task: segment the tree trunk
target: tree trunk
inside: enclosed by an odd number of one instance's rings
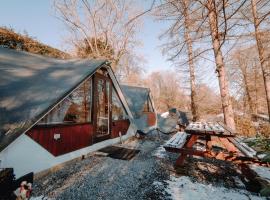
[[[244,64],[246,66],[240,66],[243,76],[245,88],[245,90],[248,102],[249,108],[249,112],[250,114],[254,114],[254,110],[255,110],[253,101],[251,97],[250,90],[249,86],[248,85],[247,68],[248,67]],[[242,63],[239,64],[242,65]]]
[[[193,52],[192,41],[190,35],[190,17],[188,11],[187,1],[185,0],[183,1],[184,13],[183,11],[184,16],[185,34],[185,38],[187,46],[189,63],[190,82],[191,90],[191,108],[193,119],[193,121],[197,121],[199,119],[197,101],[196,87],[195,80],[195,72],[194,67]]]
[[[254,105],[250,94],[250,90],[249,89],[246,75],[244,75],[244,79],[245,89],[246,93],[249,106],[249,108],[250,114],[254,114]]]
[[[209,12],[208,16],[209,20],[213,48],[215,57],[216,65],[216,70],[218,74],[219,83],[221,99],[222,103],[223,112],[224,116],[224,120],[227,126],[234,130],[235,130],[235,126],[234,115],[231,103],[231,101],[229,93],[228,80],[227,82],[225,67],[222,54],[219,35],[218,26],[218,18],[215,5],[215,0],[208,0],[207,5]]]
[[[254,104],[255,108],[254,112],[256,112],[253,114],[257,114],[258,112],[258,95],[257,82],[258,78],[257,75],[258,71],[257,73],[257,68],[255,64],[254,71],[254,81],[255,95],[255,103]]]
[[[268,109],[269,123],[270,121],[270,67],[269,67],[267,62],[266,61],[265,53],[263,47],[263,43],[261,35],[259,31],[259,25],[260,23],[257,14],[256,0],[251,0],[252,6],[253,19],[254,21],[255,35],[258,51],[259,55],[260,63],[263,75],[264,84],[266,96],[267,105]]]

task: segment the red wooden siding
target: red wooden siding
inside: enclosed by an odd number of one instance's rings
[[[118,120],[113,122],[112,127],[111,138],[114,138],[119,137],[119,132],[121,132],[123,136],[124,135],[126,134],[129,127],[130,123],[128,119],[124,120]]]
[[[156,116],[157,115],[153,112],[145,112],[145,113],[147,116],[147,122],[148,126],[154,126],[156,123],[156,119],[157,121]]]
[[[78,124],[74,125],[60,125],[50,126],[52,125],[45,127],[37,126],[30,130],[27,134],[30,137],[38,143],[48,151],[55,156],[57,156],[77,150],[91,145],[92,144],[93,126],[90,124]],[[60,134],[60,139],[56,140],[54,138],[54,134]]]

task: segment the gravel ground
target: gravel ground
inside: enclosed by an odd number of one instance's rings
[[[170,191],[170,180],[173,177],[186,177],[195,184],[198,183],[217,187],[221,187],[238,194],[238,190],[248,196],[251,194],[245,190],[245,186],[241,181],[242,178],[235,166],[230,163],[208,159],[194,158],[189,158],[183,167],[174,169],[173,165],[177,157],[177,154],[169,153],[165,151],[162,144],[171,137],[163,134],[160,140],[156,135],[150,135],[143,139],[131,138],[121,146],[138,149],[141,151],[130,161],[115,159],[97,154],[93,154],[82,160],[69,163],[64,168],[57,171],[35,181],[33,196],[37,197],[41,196],[52,199],[93,199],[97,200],[102,199],[123,200],[127,199],[131,200],[152,199],[158,200],[177,199],[173,197],[174,192]],[[183,188],[183,184],[178,184],[180,188],[179,191]]]
[[[115,159],[108,157],[97,155],[88,156],[83,160],[67,164],[63,169],[46,176],[36,181],[34,185],[33,196],[43,196],[54,199],[105,199],[115,199],[119,200],[130,199],[166,199],[167,194],[154,188],[148,188],[156,181],[163,182],[169,178],[169,171],[164,169],[163,162],[154,154],[156,150],[165,140],[169,139],[169,136],[163,135],[160,141],[157,136],[152,135],[144,139],[140,139],[132,138],[125,142],[122,146],[129,148],[135,148],[141,151],[130,161]]]

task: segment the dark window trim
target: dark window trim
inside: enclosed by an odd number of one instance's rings
[[[84,85],[86,81],[89,81],[91,85],[91,95],[90,99],[91,101],[89,106],[90,110],[90,120],[92,121],[80,122],[79,123],[73,122],[67,122],[47,123],[43,123],[39,124],[39,122],[34,126],[40,126],[53,125],[51,126],[62,124],[78,124],[89,123],[93,123],[93,104],[94,88],[93,84],[94,84],[93,80],[93,76],[92,75],[83,80],[77,88],[76,88],[60,102],[53,107],[55,108],[52,109],[45,115],[38,121],[40,121],[49,115],[57,106],[61,106],[61,103],[71,95],[82,86]]]
[[[58,123],[44,124],[46,123],[42,124],[36,124],[35,127],[49,127],[64,126],[68,126],[81,125],[90,124],[88,125],[93,125],[93,123],[91,122],[84,122],[78,123],[70,122],[66,122],[64,123]]]
[[[149,105],[148,104],[149,108],[150,113],[151,112],[155,112],[152,102],[151,97],[150,99],[150,95],[148,95],[148,99]],[[150,107],[152,110],[153,111],[150,111]]]
[[[129,115],[120,97],[118,94],[118,93],[115,87],[114,86],[113,84],[112,89],[113,90],[114,90],[121,104],[123,109],[124,109],[125,113],[128,117],[129,119]]]

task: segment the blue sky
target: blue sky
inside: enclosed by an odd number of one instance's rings
[[[62,22],[56,18],[53,7],[53,0],[26,0],[28,1],[20,0],[6,0],[1,2],[0,13],[0,26],[4,26],[13,28],[17,32],[23,33],[25,31],[31,36],[43,43],[64,51],[66,46],[64,41],[67,34],[66,30]],[[146,15],[143,19],[144,25],[138,34],[138,38],[144,44],[136,49],[137,53],[145,58],[146,61],[145,66],[145,71],[147,74],[154,71],[169,70],[180,71],[173,67],[171,62],[166,61],[166,57],[162,55],[160,46],[162,43],[158,37],[166,28],[168,24],[158,21],[160,22],[155,21],[153,17]],[[213,63],[204,61],[196,63],[201,72],[197,76],[197,81],[201,83],[205,83],[212,88],[218,91],[218,83],[214,70]],[[141,0],[145,9],[149,8],[152,1]],[[189,87],[189,83],[185,81],[182,82],[182,87]],[[178,77],[184,77],[185,80],[187,75],[180,72]]]
[[[29,0],[25,1],[21,0],[6,0],[1,2],[0,13],[0,26],[4,26],[13,28],[17,32],[23,33],[25,30],[31,36],[48,45],[64,50],[64,39],[66,34],[64,26],[60,20],[56,18],[53,8],[53,0]],[[144,17],[144,25],[141,31],[138,35],[138,39],[142,40],[143,46],[138,48],[137,50],[139,54],[143,55],[147,62],[145,66],[148,73],[152,71],[172,69],[171,63],[167,62],[165,57],[162,56],[160,48],[158,47],[161,43],[158,38],[158,37],[161,32],[165,27],[165,23],[155,22],[152,17]]]
[[[0,25],[14,28],[16,32],[17,31],[23,33],[23,31],[27,31],[29,35],[35,37],[40,41],[49,45],[59,48],[61,44],[61,40],[63,27],[60,21],[56,19],[53,15],[52,5],[52,1],[44,1],[30,0],[26,1],[16,0],[7,0],[1,2],[0,13]]]

